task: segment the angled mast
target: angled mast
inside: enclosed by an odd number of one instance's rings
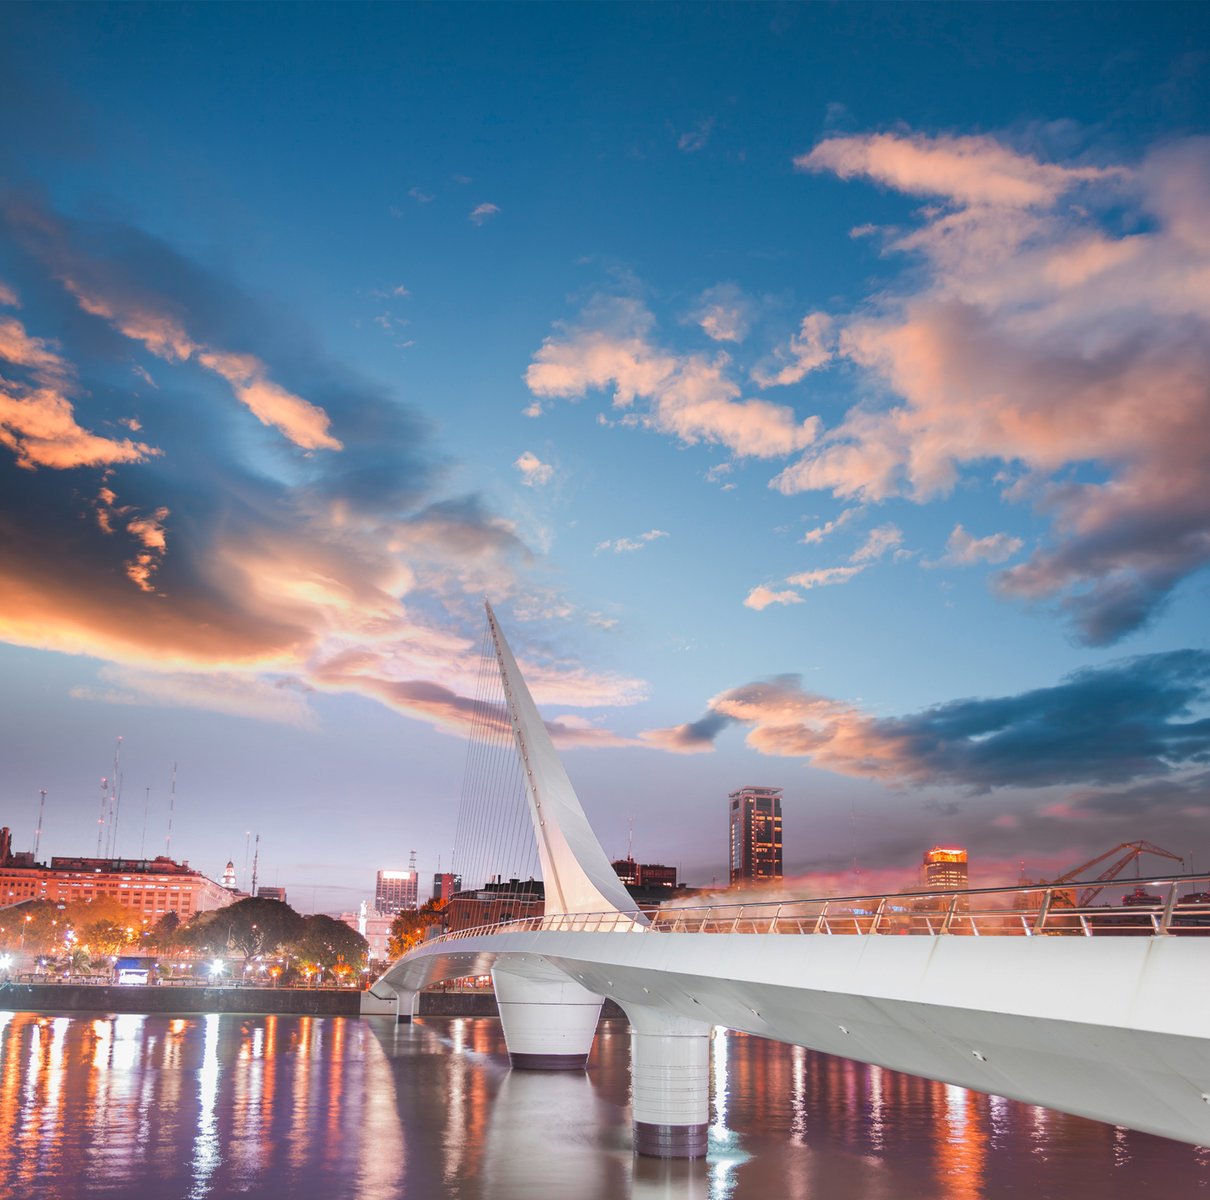
[[[484,604],[504,688],[506,703],[524,774],[531,818],[537,840],[546,897],[546,915],[580,914],[613,911],[634,914],[636,907],[617,875],[591,827],[489,603]],[[636,922],[646,924],[646,919],[636,914]]]

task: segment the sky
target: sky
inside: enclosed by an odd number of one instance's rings
[[[377,868],[450,869],[487,598],[492,601],[606,852],[677,865],[694,886],[725,878],[728,792],[747,784],[784,787],[785,868],[799,892],[872,892],[914,884],[922,852],[938,841],[968,846],[975,885],[1052,877],[1122,842],[1147,839],[1210,870],[1210,8],[1151,5],[10,5],[0,46],[0,821],[29,849],[46,789],[40,857],[96,852],[101,791],[121,738],[122,815],[103,835],[125,856],[170,852],[216,877],[230,858],[244,887],[259,834],[259,883],[282,885],[300,910],[347,910],[371,895]]]

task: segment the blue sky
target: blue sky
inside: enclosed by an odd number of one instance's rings
[[[1206,388],[1210,265],[1207,20],[1203,5],[1102,6],[26,6],[7,13],[0,225],[0,719],[6,732],[4,814],[20,847],[32,841],[39,788],[48,789],[45,852],[93,850],[100,781],[123,737],[122,853],[162,850],[170,770],[179,766],[174,851],[215,874],[260,831],[263,881],[284,883],[302,908],[352,906],[381,866],[448,867],[486,594],[495,603],[607,850],[622,853],[633,816],[638,857],[678,863],[692,884],[723,874],[726,792],[747,782],[786,788],[786,865],[820,887],[896,886],[935,840],[969,844],[977,882],[1059,869],[1137,837],[1206,859],[1210,398]]]

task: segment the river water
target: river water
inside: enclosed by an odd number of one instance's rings
[[[5,1200],[291,1198],[306,1200],[774,1200],[1071,1200],[1210,1199],[1210,1151],[1123,1130],[750,1037],[717,1031],[712,1044],[711,1150],[706,1162],[669,1164],[634,1157],[630,1147],[628,1028],[621,1022],[602,1023],[587,1074],[510,1072],[498,1021],[488,1019],[427,1020],[409,1027],[372,1019],[216,1015],[182,1018],[128,1015],[92,1017],[0,1012],[0,1196]]]

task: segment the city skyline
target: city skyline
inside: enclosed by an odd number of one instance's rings
[[[159,9],[14,7],[0,63],[10,87],[0,166],[0,722],[5,730],[3,816],[18,850],[31,849],[46,788],[40,857],[89,855],[118,737],[124,794],[114,853],[183,856],[214,879],[260,835],[260,881],[319,911],[348,909],[414,847],[423,874],[448,871],[483,635],[482,599],[495,606],[606,852],[668,863],[691,885],[725,878],[725,797],[748,784],[782,787],[785,875],[850,892],[898,887],[932,844],[968,847],[974,885],[1053,876],[1117,843],[1146,838],[1203,867],[1210,862],[1210,707],[1208,703],[1210,130],[1202,5],[1082,7],[667,7]]]

